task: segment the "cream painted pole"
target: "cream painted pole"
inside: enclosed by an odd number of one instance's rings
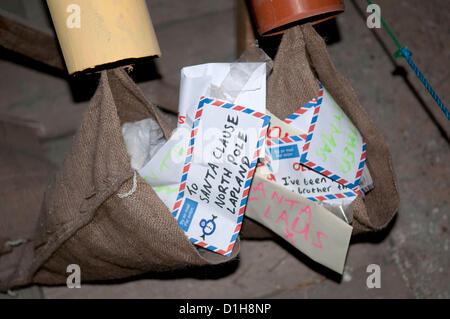
[[[48,5],[69,74],[126,59],[156,56],[161,56],[160,50],[145,0],[47,0]]]

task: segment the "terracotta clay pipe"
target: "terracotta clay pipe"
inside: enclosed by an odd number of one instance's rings
[[[342,0],[250,0],[251,7],[256,24],[258,32],[261,36],[266,36],[279,34],[283,33],[287,26],[296,22],[303,20],[307,20],[314,24],[333,18],[344,11],[344,5]]]

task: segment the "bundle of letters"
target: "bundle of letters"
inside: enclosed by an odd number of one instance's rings
[[[321,83],[317,81],[317,96],[285,119],[280,119],[266,110],[266,63],[212,63],[182,68],[181,75],[178,126],[170,138],[157,144],[146,162],[134,168],[153,188],[171,212],[192,243],[220,254],[229,256],[237,239],[244,218],[250,218],[272,230],[310,258],[342,274],[352,229],[352,204],[359,195],[363,196],[375,187],[366,163],[366,146],[364,138]]]

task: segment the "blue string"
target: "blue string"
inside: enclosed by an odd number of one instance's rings
[[[410,66],[416,74],[430,94],[444,113],[448,120],[450,120],[450,116],[449,112],[438,96],[418,68],[413,62],[411,58],[411,53],[407,47],[402,47],[397,39],[388,26],[385,22],[377,12],[375,9],[376,15],[381,21],[384,27],[388,33],[395,43],[398,49],[398,51],[394,53],[394,56],[397,57],[403,56],[407,61]],[[370,0],[366,0],[369,5],[372,5],[372,2]]]
[[[450,120],[450,114],[448,110],[442,102],[439,97],[432,88],[431,86],[423,75],[418,68],[414,63],[411,57],[411,53],[406,46],[399,49],[401,55],[405,58],[410,66],[416,74],[430,94],[444,113],[448,120]]]

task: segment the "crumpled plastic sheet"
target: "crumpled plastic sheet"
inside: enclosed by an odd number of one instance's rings
[[[131,167],[136,170],[138,170],[144,166],[162,146],[166,141],[162,130],[157,122],[152,118],[148,118],[143,120],[132,123],[124,123],[122,127],[122,132],[125,142],[128,154],[130,155],[131,161]]]
[[[257,41],[255,41],[241,56],[238,60],[231,64],[229,73],[222,82],[220,86],[216,86],[211,84],[207,91],[207,96],[217,99],[224,100],[233,104],[237,97],[251,77],[252,75],[259,66],[251,63],[244,63],[247,62],[266,62],[266,76],[270,73],[273,67],[273,61],[263,50],[258,47]]]

